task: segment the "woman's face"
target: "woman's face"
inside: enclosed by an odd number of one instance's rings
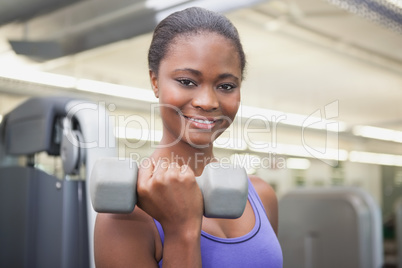
[[[151,71],[151,80],[154,91],[159,99],[161,116],[164,124],[164,137],[171,143],[183,141],[195,147],[207,147],[231,124],[234,119],[240,104],[241,68],[239,55],[231,41],[216,33],[202,33],[195,35],[176,37],[171,44],[167,54],[160,64],[158,77]]]

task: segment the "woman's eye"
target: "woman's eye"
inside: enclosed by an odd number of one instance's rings
[[[218,88],[223,90],[226,91],[231,91],[237,86],[230,84],[223,84],[218,87]]]
[[[195,86],[195,83],[192,81],[188,79],[178,79],[178,82],[183,85],[186,86]]]

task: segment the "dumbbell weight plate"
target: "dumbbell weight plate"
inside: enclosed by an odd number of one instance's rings
[[[93,168],[90,181],[90,192],[92,204],[95,211],[102,213],[130,213],[132,212],[137,201],[136,196],[136,192],[138,168],[136,162],[131,161],[128,159],[122,160],[115,158],[105,158],[97,160]]]
[[[248,176],[244,168],[239,166],[227,165],[217,162],[212,162],[205,167],[201,176],[196,178],[197,182],[202,190],[204,201],[204,214],[206,217],[217,218],[239,218],[243,213],[246,205],[248,194]]]

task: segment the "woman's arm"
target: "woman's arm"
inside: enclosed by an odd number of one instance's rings
[[[278,203],[277,198],[275,192],[271,186],[266,182],[260,178],[256,176],[249,176],[251,181],[259,196],[262,202],[271,225],[276,234],[278,234]]]
[[[134,213],[125,215],[113,214],[98,214],[95,225],[94,240],[95,263],[97,268],[108,267],[108,268],[133,267],[158,267],[157,255],[161,255],[161,246],[160,241],[155,224],[153,222],[152,218],[136,206]],[[157,242],[156,236],[159,240],[159,246]]]
[[[159,221],[162,226],[165,237],[163,249],[163,267],[201,267],[201,258],[200,241],[203,211],[203,202],[201,190],[196,182],[194,172],[187,166],[180,166],[176,163],[169,163],[161,161],[154,167],[145,167],[140,168],[137,184],[138,201],[137,205],[149,215]]]

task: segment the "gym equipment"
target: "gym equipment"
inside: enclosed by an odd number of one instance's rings
[[[383,266],[383,247],[381,214],[378,206],[368,193],[358,188],[338,187],[330,188],[310,188],[292,190],[283,196],[279,202],[279,230],[278,237],[282,248],[284,260],[284,268],[314,268],[318,267],[335,268],[378,268]]]
[[[395,202],[394,208],[395,216],[395,228],[397,248],[397,267],[402,267],[402,197],[399,197]]]
[[[4,116],[0,130],[0,267],[41,267],[48,268],[59,267],[63,268],[74,267],[81,268],[94,267],[93,254],[93,230],[96,213],[90,204],[87,182],[95,160],[99,157],[110,157],[117,156],[117,149],[105,143],[114,140],[113,129],[104,105],[82,100],[63,97],[38,97],[29,99]],[[64,174],[56,175],[40,169],[35,160],[39,153],[45,153],[58,159],[61,157]]]
[[[94,166],[91,179],[90,189],[92,204],[95,211],[105,213],[128,213],[132,212],[137,201],[136,192],[138,167],[136,163],[129,160],[120,160],[116,158],[104,158],[97,161]],[[237,167],[216,162],[212,162],[206,166],[201,176],[195,178],[202,192],[204,201],[204,214],[207,217],[222,218],[237,218],[242,215],[247,201],[248,191],[248,177],[244,168]]]

